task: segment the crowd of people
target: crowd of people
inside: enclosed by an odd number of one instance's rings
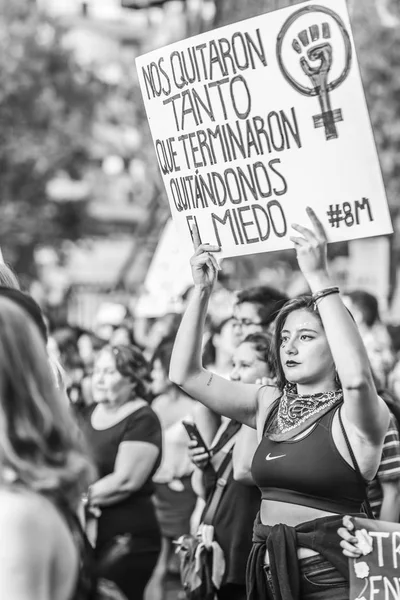
[[[260,600],[266,598],[344,600],[350,596],[347,557],[357,555],[350,527],[343,526],[343,516],[366,515],[362,507],[368,498],[375,517],[398,523],[400,515],[400,364],[396,336],[381,320],[376,297],[359,290],[341,294],[328,273],[325,232],[310,208],[310,226],[294,225],[293,241],[299,266],[311,293],[294,298],[266,284],[237,292],[230,317],[210,318],[207,309],[219,274],[218,247],[201,243],[194,229],[195,253],[191,260],[193,282],[183,315],[172,314],[148,323],[145,332],[135,325],[134,314],[93,332],[70,326],[51,328],[34,300],[20,288],[17,278],[6,265],[0,264],[0,459],[2,463],[0,596],[12,600],[81,600],[94,597],[94,589],[107,584],[116,598],[131,600],[164,600],[167,575],[179,575],[179,543],[183,536],[199,532],[212,512],[212,539],[221,551],[223,567],[216,596],[220,600]],[[195,424],[200,437],[188,435]]]

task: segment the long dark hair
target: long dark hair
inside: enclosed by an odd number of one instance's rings
[[[285,294],[270,286],[263,285],[249,288],[243,290],[238,293],[236,304],[249,303],[254,304],[257,308],[258,315],[264,327],[271,324],[274,320],[278,312],[284,305],[287,302],[288,298]]]
[[[306,310],[318,318],[322,322],[318,310],[315,310],[313,300],[311,295],[305,295],[294,299],[289,300],[282,308],[279,312],[275,321],[274,344],[274,353],[276,373],[277,381],[276,385],[282,392],[287,382],[280,359],[281,335],[284,325],[289,314],[297,310]]]
[[[81,494],[95,478],[95,473],[67,403],[55,384],[55,379],[49,365],[44,339],[33,317],[25,310],[10,298],[0,298],[0,469],[3,474],[9,468],[18,482],[37,493],[66,502],[75,510],[79,503]]]

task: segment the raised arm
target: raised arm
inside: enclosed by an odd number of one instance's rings
[[[355,322],[344,305],[338,293],[332,293],[317,300],[318,309],[341,383],[343,390],[346,419],[356,428],[360,434],[373,444],[379,444],[383,441],[389,420],[388,410],[383,400],[378,397],[372,375],[366,350]],[[320,222],[310,207],[307,212],[313,226],[313,230],[295,224],[292,228],[301,235],[291,237],[295,245],[299,266],[309,285],[313,294],[334,286],[327,269],[326,235]]]
[[[191,260],[191,265],[194,284],[194,290],[178,331],[170,363],[170,379],[185,390],[190,395],[215,412],[237,420],[251,427],[256,428],[257,400],[257,393],[260,386],[231,382],[204,369],[202,365],[202,341],[204,325],[209,300],[219,267],[215,258],[214,254],[219,251],[219,247],[205,244],[199,244],[198,232],[194,230],[195,253]]]

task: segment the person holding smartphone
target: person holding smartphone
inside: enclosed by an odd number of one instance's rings
[[[161,423],[163,443],[163,454],[160,466],[153,478],[154,492],[152,499],[155,507],[157,519],[160,526],[162,537],[162,546],[157,564],[145,591],[145,600],[162,600],[166,596],[165,583],[167,575],[178,571],[178,562],[173,542],[190,531],[190,520],[197,498],[192,488],[191,481],[193,467],[188,454],[188,437],[182,421],[186,417],[193,417],[197,402],[188,396],[177,386],[171,383],[168,377],[169,364],[174,340],[166,337],[160,343],[153,354],[151,362],[151,390],[154,397],[152,408],[157,415]]]
[[[220,467],[225,464],[228,456],[233,463],[233,470],[228,479],[213,521],[215,539],[223,550],[226,565],[223,583],[217,594],[218,600],[245,600],[246,596],[245,575],[247,559],[251,548],[253,523],[260,504],[260,493],[248,473],[244,473],[243,462],[250,463],[257,445],[257,439],[255,431],[232,420],[225,419],[208,449],[200,433],[194,424],[188,424],[188,433],[190,437],[190,454],[195,467],[192,479],[193,488],[205,502],[205,507],[209,506],[215,489]],[[230,377],[232,381],[247,383],[265,382],[273,379],[275,374],[271,350],[272,339],[270,334],[259,332],[250,335],[235,349]],[[241,450],[235,457],[236,446]]]

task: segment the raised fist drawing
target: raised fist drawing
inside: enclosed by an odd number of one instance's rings
[[[315,128],[324,128],[326,141],[338,138],[336,123],[343,121],[343,117],[341,108],[332,109],[330,93],[343,83],[349,74],[352,61],[352,45],[350,36],[342,19],[334,10],[321,6],[311,6],[307,5],[289,16],[278,33],[276,50],[278,63],[284,77],[291,87],[304,96],[317,97],[320,107],[320,113],[312,116]],[[304,76],[298,77],[302,72],[312,85],[303,84]],[[297,54],[298,60],[293,60],[293,51]],[[303,18],[307,14],[307,21]]]
[[[304,73],[310,78],[314,85],[326,90],[327,77],[332,65],[332,47],[330,41],[331,34],[328,23],[322,23],[321,27],[315,24],[304,30],[299,33],[297,38],[293,40],[292,45],[293,49],[301,56],[300,60],[300,64]]]

